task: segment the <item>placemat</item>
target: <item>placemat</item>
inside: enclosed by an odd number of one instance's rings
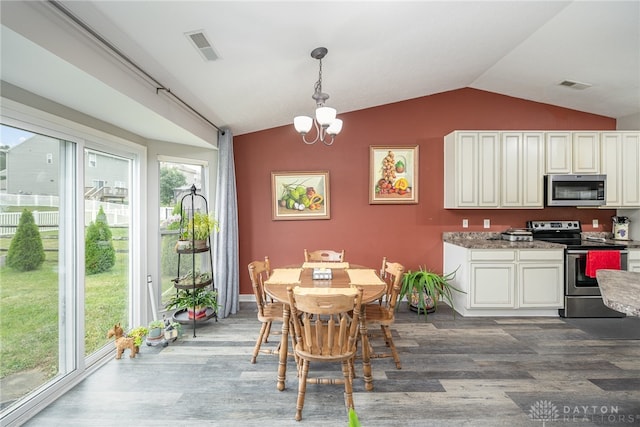
[[[319,268],[340,269],[349,269],[349,262],[304,262],[302,268]]]
[[[273,270],[268,280],[265,281],[266,284],[300,284],[300,274],[302,270],[301,268],[278,268]]]
[[[348,269],[347,272],[349,276],[351,285],[376,285],[385,284],[385,282],[380,279],[375,270],[371,269]]]
[[[335,288],[323,287],[301,287],[297,286],[293,290],[294,294],[303,295],[316,295],[333,294],[352,295],[356,295],[359,289],[352,287]]]

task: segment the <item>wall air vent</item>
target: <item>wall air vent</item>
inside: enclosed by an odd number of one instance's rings
[[[218,59],[219,55],[215,51],[211,44],[208,40],[203,30],[194,31],[185,33],[185,35],[190,41],[203,58],[204,60],[209,61],[214,61]]]
[[[583,83],[575,81],[568,80],[564,80],[558,85],[567,87],[578,90],[583,90],[588,88],[592,86],[591,84]]]

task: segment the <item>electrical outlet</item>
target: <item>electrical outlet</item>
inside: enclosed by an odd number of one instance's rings
[[[592,223],[593,228],[598,228],[599,226],[599,224],[598,219],[594,219],[593,218]]]
[[[464,228],[468,228],[469,226],[469,224],[468,219],[463,219],[462,222],[462,227]]]
[[[485,229],[486,229],[490,228],[490,219],[484,219],[483,225]]]

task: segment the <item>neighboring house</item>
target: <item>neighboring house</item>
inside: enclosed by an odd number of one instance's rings
[[[60,190],[58,173],[59,163],[59,140],[36,134],[9,149],[6,155],[6,189],[8,194],[58,195]],[[85,150],[85,197],[102,201],[126,203],[128,198],[129,161],[97,151]]]
[[[128,182],[130,174],[130,166],[129,161],[124,159],[97,151],[85,150],[85,198],[96,199],[96,200],[120,203],[128,203]]]
[[[35,134],[21,143],[10,148],[7,153],[6,160],[6,185],[7,193],[15,194],[59,195],[59,178],[58,174],[59,158],[59,141],[49,137]]]

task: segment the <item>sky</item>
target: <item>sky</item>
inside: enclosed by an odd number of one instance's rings
[[[27,139],[35,134],[25,131],[15,128],[7,126],[2,125],[0,128],[0,145],[3,146],[7,145],[12,147]]]

